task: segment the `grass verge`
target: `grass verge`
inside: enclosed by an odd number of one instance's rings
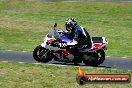
[[[39,64],[21,63],[21,64],[13,62],[8,62],[10,63],[4,62],[0,62],[0,88],[63,88],[89,88],[87,87],[94,88],[130,88],[132,87],[132,83],[126,84],[87,84],[83,86],[80,86],[80,85],[76,83],[76,75],[78,71],[78,67],[68,66],[56,66],[43,64]],[[83,67],[85,68],[87,74],[123,74],[130,74],[132,77],[132,71],[122,70],[103,69],[92,68]]]

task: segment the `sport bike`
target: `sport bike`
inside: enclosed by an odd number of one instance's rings
[[[56,61],[67,63],[72,63],[76,64],[81,63],[83,62],[85,65],[90,66],[97,66],[103,63],[105,59],[105,50],[107,50],[107,46],[108,42],[106,38],[104,37],[91,37],[92,44],[92,48],[90,48],[90,49],[86,47],[84,48],[78,46],[76,41],[70,36],[68,32],[65,32],[57,29],[57,24],[55,24],[53,30],[46,35],[44,39],[44,42],[40,45],[39,45],[35,48],[33,52],[33,56],[36,61],[46,63],[52,60],[53,58]]]

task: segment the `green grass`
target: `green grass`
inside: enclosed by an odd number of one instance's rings
[[[40,2],[34,1],[34,2],[22,0],[1,0],[0,3],[0,50],[7,50],[28,51],[33,51],[36,45],[37,45],[43,42],[43,38],[45,34],[49,32],[52,28],[54,23],[57,22],[59,27],[62,29],[66,28],[64,26],[65,22],[69,17],[73,17],[77,19],[79,24],[83,26],[88,30],[92,37],[93,36],[105,36],[109,41],[107,55],[111,56],[120,57],[127,57],[132,58],[132,45],[131,47],[132,41],[132,28],[132,3],[128,3],[108,2],[78,2],[74,3],[62,2]]]
[[[13,62],[6,63],[4,62],[0,62],[0,88],[63,88],[61,87],[66,88],[130,88],[132,87],[132,83],[126,84],[87,84],[82,86],[78,84],[77,84],[76,80],[76,76],[78,72],[78,67],[68,66],[57,66],[41,64],[37,64],[25,63],[20,64]],[[132,71],[123,70],[119,70],[103,69],[89,68],[83,67],[85,70],[87,74],[107,74],[130,74],[132,77]]]
[[[5,50],[28,51],[33,51],[35,46],[43,42],[43,38],[52,28],[55,22],[59,23],[58,24],[59,28],[64,29],[64,25],[66,20],[70,17],[75,17],[78,21],[79,24],[83,26],[90,32],[91,36],[104,36],[108,38],[109,42],[108,50],[106,55],[120,57],[124,56],[132,58],[132,34],[131,36],[132,30],[132,3],[104,2],[83,2],[79,3],[79,2],[74,3],[58,2],[31,2],[27,0],[0,0],[0,50]],[[78,69],[78,67],[69,66],[65,67],[61,66],[56,66],[41,64],[37,65],[29,63],[20,64],[13,62],[6,63],[0,62],[0,88],[63,88],[61,87],[68,88],[124,88],[132,88],[132,83],[128,84],[101,84],[97,85],[93,84],[89,84],[81,86],[76,83],[76,76]],[[132,76],[132,71],[124,70],[101,69],[92,68],[88,68],[84,67],[86,71],[86,73],[91,74],[129,74]]]

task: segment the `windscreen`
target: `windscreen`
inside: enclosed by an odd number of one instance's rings
[[[49,38],[60,38],[62,36],[62,32],[61,34],[58,30],[54,30],[50,32],[47,36]]]

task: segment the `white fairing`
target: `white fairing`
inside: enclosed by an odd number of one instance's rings
[[[51,45],[49,43],[47,46],[46,42],[51,39],[56,39],[54,37],[50,38],[46,37],[49,35],[47,34],[44,39],[44,43],[41,44],[41,46],[47,49],[56,51],[61,49],[58,47],[49,46]],[[77,41],[73,40],[72,42],[68,42],[67,45],[76,45],[77,43]],[[64,31],[59,31],[61,33]]]
[[[49,46],[51,45],[46,43],[48,40],[55,39],[53,36],[49,37],[48,38],[48,34],[47,34],[44,39],[44,43],[41,44],[41,46],[47,49],[57,51],[58,50],[62,50],[58,47],[57,47]],[[99,49],[100,49],[108,44],[107,39],[104,37],[102,37],[103,41],[103,44],[100,48],[96,49],[92,48],[94,47],[94,44],[92,40],[91,39],[92,45],[93,46],[89,49],[84,49],[83,51],[81,50],[83,52],[93,52]],[[71,42],[67,42],[66,46],[67,44],[67,46],[70,45],[76,45],[77,43],[78,42],[73,39],[73,41]],[[59,33],[63,33],[63,31],[59,31]]]
[[[47,49],[48,49],[49,45],[46,44],[46,43],[48,39],[47,35],[49,34],[47,34],[44,39],[44,43],[41,44],[41,46]]]
[[[108,44],[108,41],[105,40],[108,40],[104,37],[102,37],[103,41],[104,44]]]
[[[47,46],[46,42],[51,39],[56,39],[54,38],[48,38],[47,35],[49,34],[47,34],[44,39],[44,43],[41,44],[41,46],[47,49],[56,51],[61,49],[57,47],[50,46],[50,44],[48,45]]]

